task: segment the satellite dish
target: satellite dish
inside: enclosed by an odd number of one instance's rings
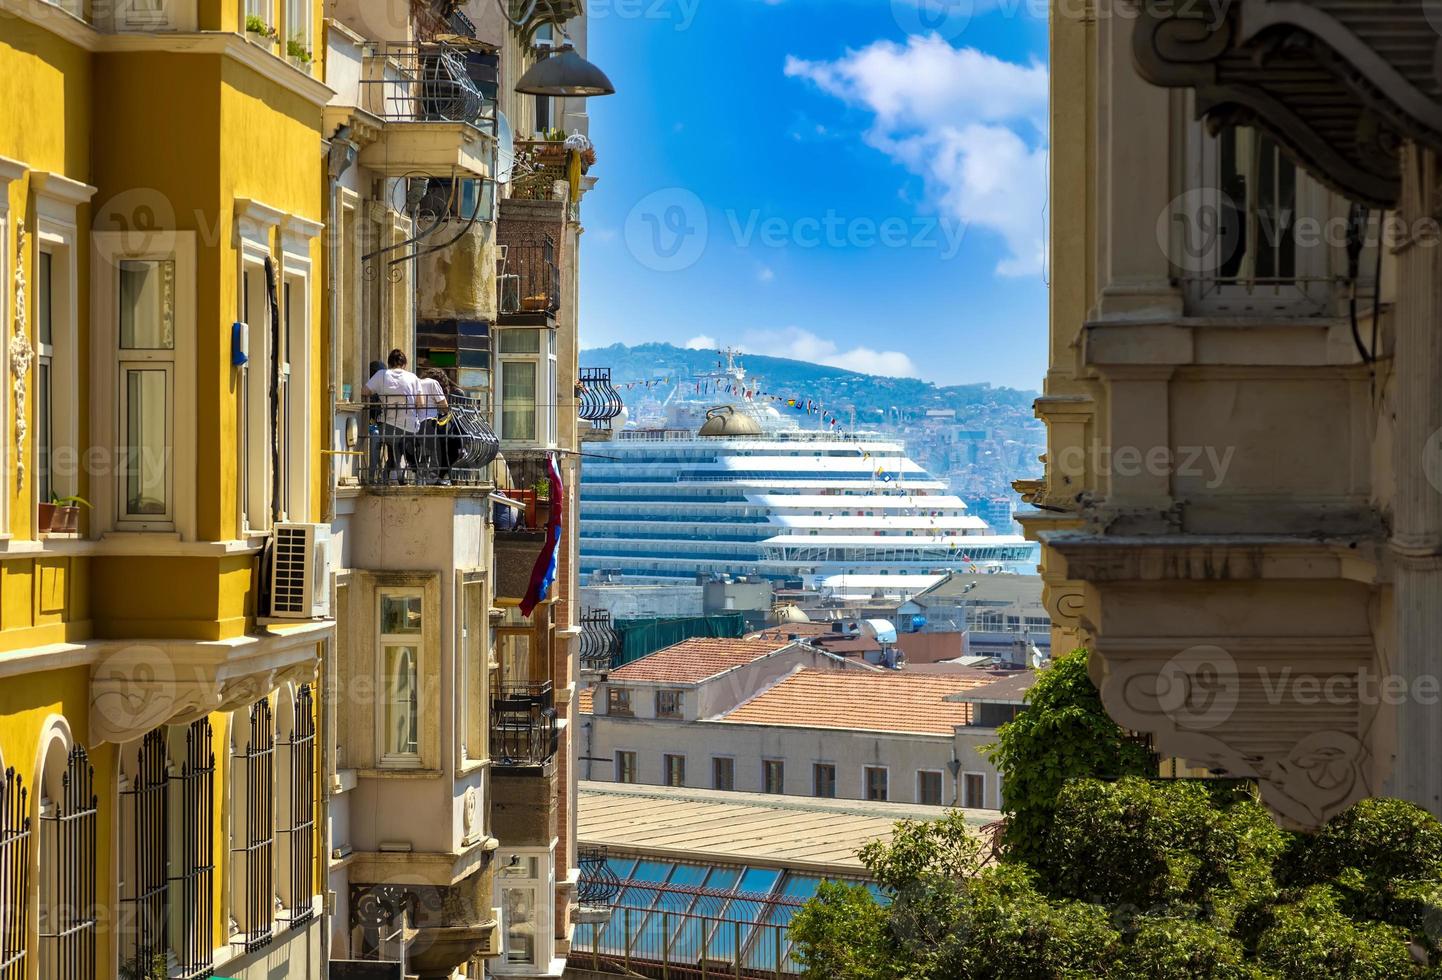
[[[496,183],[501,184],[507,183],[512,179],[515,163],[515,143],[513,130],[505,114],[496,108],[497,145],[496,164]]]

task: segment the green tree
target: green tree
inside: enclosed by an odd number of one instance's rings
[[[1087,671],[1088,651],[1081,649],[1056,659],[1040,673],[1028,694],[1028,708],[999,730],[997,744],[991,748],[990,761],[1005,774],[1003,808],[1006,819],[1005,845],[1010,858],[1038,865],[1046,855],[1048,833],[1054,822],[1056,800],[1067,780],[1088,777],[1114,779],[1129,775],[1156,777],[1156,758],[1143,744],[1129,737],[1107,714]]]

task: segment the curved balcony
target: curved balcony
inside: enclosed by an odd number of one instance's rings
[[[603,676],[612,668],[621,649],[621,634],[613,627],[610,612],[603,609],[585,611],[581,618],[580,655],[580,669],[583,674],[599,674]]]
[[[621,414],[625,407],[624,402],[616,388],[612,385],[610,368],[581,368],[576,384],[576,391],[579,420],[591,422],[593,428],[609,431],[611,422]]]
[[[490,465],[499,452],[499,440],[487,422],[481,399],[456,395],[448,397],[446,411],[420,408],[397,399],[370,403],[366,408],[368,430],[364,438],[364,464],[360,469],[360,483],[366,487],[467,486],[489,485]]]

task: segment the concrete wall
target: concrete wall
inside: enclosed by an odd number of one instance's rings
[[[959,728],[955,735],[914,735],[716,722],[678,722],[600,717],[584,718],[579,750],[583,758],[583,777],[609,782],[616,779],[614,760],[617,751],[633,751],[637,754],[638,781],[643,784],[666,785],[665,754],[685,756],[687,786],[712,789],[712,757],[723,756],[734,759],[734,789],[739,792],[763,792],[762,760],[775,759],[783,761],[784,792],[793,795],[813,795],[813,763],[828,763],[836,766],[836,791],[839,799],[864,799],[863,767],[882,766],[889,770],[889,799],[896,802],[917,802],[917,772],[924,769],[942,772],[943,803],[950,804],[956,791],[948,766],[955,752],[963,772],[981,773],[985,778],[985,803],[988,809],[998,807],[996,770],[980,754],[981,747],[995,740],[995,730]]]
[[[587,610],[604,609],[610,612],[613,620],[626,619],[701,616],[703,609],[703,587],[694,585],[658,586],[612,585],[588,586],[582,585],[580,589],[582,607]]]

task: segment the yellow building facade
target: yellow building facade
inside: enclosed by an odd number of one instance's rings
[[[10,980],[170,976],[305,977],[322,975],[323,802],[317,783],[323,709],[315,685],[334,631],[316,575],[323,565],[325,393],[322,109],[329,96],[317,55],[322,12],[315,0],[164,0],[160,3],[3,0],[0,12],[0,314],[7,385],[0,414],[0,902],[0,977]]]

